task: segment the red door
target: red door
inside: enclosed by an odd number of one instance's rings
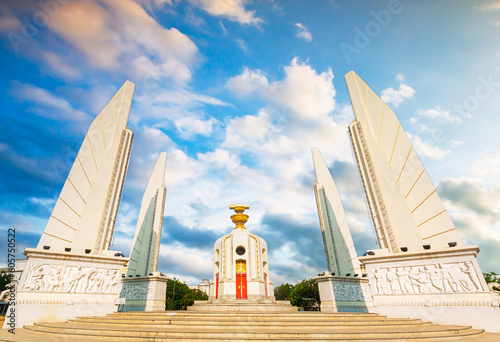
[[[267,278],[267,274],[264,274],[265,290],[265,295],[266,299],[270,298],[268,296],[268,289]]]
[[[247,299],[247,281],[246,274],[236,274],[236,299]]]
[[[216,286],[215,299],[218,299],[218,294],[219,280],[219,276],[217,273],[216,278]]]

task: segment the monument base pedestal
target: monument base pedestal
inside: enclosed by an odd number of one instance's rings
[[[167,282],[168,282],[169,278],[162,276],[159,272],[155,272],[152,276],[143,277],[127,278],[122,278],[122,289],[120,295],[120,300],[124,299],[124,303],[120,303],[119,311],[165,311]]]
[[[318,283],[322,312],[370,312],[372,308],[372,303],[368,279],[355,277],[345,277],[328,275],[328,272],[324,272],[322,276],[316,277],[314,278]]]
[[[194,305],[187,308],[188,311],[211,312],[289,312],[296,311],[299,309],[291,305],[289,301],[274,301],[267,303],[258,303],[247,300],[239,300],[232,302],[225,302],[221,300],[213,300],[211,301],[195,301]]]
[[[246,301],[259,304],[268,303],[266,304],[275,303],[274,290],[274,282],[269,281],[266,288],[265,282],[261,280],[250,280],[246,283],[247,289],[246,298],[242,299],[237,297],[236,292],[236,288],[237,286],[236,281],[230,280],[221,280],[217,285],[210,281],[209,294],[209,300],[213,303],[240,303]]]
[[[368,275],[371,291],[373,295],[373,312],[393,317],[417,318],[443,324],[463,324],[493,332],[499,332],[500,310],[498,300],[489,290],[476,260],[479,249],[476,245],[464,247],[451,247],[447,250],[412,252],[377,255],[377,249],[374,255],[359,258]]]
[[[8,313],[12,317],[6,318],[3,328],[9,329],[40,322],[51,322],[64,321],[78,317],[95,316],[105,315],[117,311],[116,301],[121,287],[120,279],[124,265],[128,262],[128,258],[86,254],[74,254],[32,249],[26,249],[24,253],[27,259],[26,264],[15,294],[15,305],[11,304],[8,309]]]

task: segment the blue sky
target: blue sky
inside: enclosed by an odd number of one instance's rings
[[[142,195],[158,153],[167,150],[167,194],[159,270],[193,284],[210,277],[213,242],[232,228],[228,203],[250,203],[248,229],[266,239],[269,245],[271,278],[277,284],[312,277],[326,268],[313,190],[314,178],[310,147],[319,147],[341,192],[358,255],[377,245],[348,139],[347,126],[353,117],[343,75],[353,69],[395,110],[466,244],[478,244],[481,249],[478,259],[483,271],[500,271],[498,252],[500,240],[500,158],[498,137],[500,98],[500,1],[395,1],[157,0],[83,1],[44,0],[40,1],[3,1],[0,5],[0,29],[2,40],[0,85],[2,105],[0,127],[0,235],[13,226],[18,230],[18,257],[25,247],[35,247],[90,123],[126,79],[136,83],[136,92],[128,126],[134,131],[134,142],[112,247],[128,255]],[[5,265],[6,255],[0,254],[0,264]]]

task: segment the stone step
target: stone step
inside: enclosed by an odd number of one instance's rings
[[[75,342],[80,342],[101,341],[106,340],[95,336],[82,335],[46,334],[29,331],[22,328],[18,328],[15,335],[0,330],[0,341],[5,342],[66,342],[70,341]],[[416,337],[409,339],[398,339],[376,338],[369,339],[369,341],[408,341],[417,342],[460,340],[464,339],[475,342],[498,342],[500,339],[500,334],[486,333],[484,334],[471,334],[447,336],[444,337],[440,336]],[[128,342],[161,342],[165,341],[174,342],[233,342],[263,342],[270,341],[270,339],[217,339],[203,338],[199,339],[187,338],[154,338],[137,336],[121,340]],[[364,338],[358,339],[351,337],[349,338],[327,338],[321,340],[323,341],[368,341]],[[302,338],[304,339],[281,339],[273,341],[287,342],[308,341],[317,341],[317,339]],[[118,339],[106,339],[109,340],[114,340],[118,341]]]
[[[198,316],[182,315],[167,315],[158,314],[154,315],[107,315],[106,318],[111,319],[196,319],[214,319],[237,320],[266,320],[270,319],[279,320],[307,320],[311,321],[324,320],[374,320],[387,318],[384,316],[325,316],[321,315],[311,316],[302,316],[298,315],[288,316],[273,316],[255,315],[251,316],[235,315],[202,315]]]
[[[52,334],[62,337],[66,337],[95,338],[116,341],[158,341],[176,339],[182,340],[191,339],[196,340],[209,339],[222,341],[227,340],[239,341],[248,340],[293,340],[302,339],[309,340],[313,339],[328,340],[342,339],[361,340],[383,340],[427,338],[443,338],[447,339],[469,337],[482,334],[482,330],[473,329],[469,327],[432,325],[423,327],[414,327],[410,329],[385,328],[377,329],[327,329],[323,328],[319,331],[314,326],[307,329],[290,329],[286,331],[248,327],[244,329],[240,327],[236,328],[226,329],[224,331],[207,329],[175,329],[149,328],[129,329],[117,328],[109,326],[104,329],[90,326],[86,328],[82,326],[65,323],[39,323],[24,329],[39,333]]]
[[[140,316],[179,316],[200,317],[204,317],[208,315],[212,317],[283,317],[287,318],[302,317],[310,317],[315,319],[319,317],[330,317],[334,318],[347,317],[384,317],[375,313],[339,313],[317,312],[290,312],[286,313],[280,312],[276,313],[270,312],[254,312],[250,313],[242,312],[228,312],[224,313],[214,312],[202,312],[180,311],[166,311],[164,312],[123,312],[108,314],[108,316],[113,316],[117,315],[124,316],[131,316],[135,317]]]
[[[139,322],[185,321],[190,322],[229,322],[234,323],[243,322],[241,323],[254,322],[258,323],[265,322],[290,323],[298,322],[315,323],[323,323],[328,324],[338,322],[357,322],[361,324],[372,322],[376,323],[384,321],[414,321],[412,322],[421,321],[420,319],[396,318],[390,318],[383,316],[377,316],[368,318],[350,317],[342,317],[334,318],[318,316],[314,319],[307,317],[295,317],[292,319],[284,317],[225,317],[219,316],[215,317],[211,316],[198,317],[176,316],[138,316],[136,317],[115,315],[99,317],[80,317],[72,320],[103,322]]]
[[[93,322],[122,322],[127,323],[142,322],[182,322],[191,322],[203,324],[214,322],[227,322],[233,324],[243,324],[252,323],[259,324],[267,322],[273,322],[279,324],[311,323],[318,324],[331,324],[335,323],[344,324],[350,323],[355,324],[380,324],[383,322],[422,322],[418,319],[390,318],[382,316],[377,316],[370,318],[346,317],[332,318],[319,316],[315,319],[308,318],[294,317],[294,319],[267,317],[210,317],[212,316],[201,317],[165,316],[151,316],[147,317],[141,316],[135,317],[114,315],[116,316],[94,317],[86,317],[78,318],[72,321],[76,320]]]
[[[282,322],[268,321],[229,322],[221,320],[213,321],[202,321],[180,320],[164,321],[130,320],[124,321],[88,319],[81,319],[77,320],[71,320],[67,323],[74,324],[88,325],[98,327],[108,326],[121,327],[129,329],[138,327],[161,328],[200,327],[212,329],[226,329],[229,327],[259,327],[263,329],[288,329],[292,328],[307,329],[311,327],[311,322],[305,321]],[[417,326],[422,326],[431,325],[431,322],[423,322],[420,320],[399,320],[395,319],[393,320],[350,322],[326,321],[313,323],[315,327],[328,328],[351,328],[370,327],[377,328],[388,327],[409,328]]]
[[[479,342],[485,331],[462,326],[438,325],[416,319],[389,318],[375,314],[359,313],[289,312],[272,314],[268,312],[222,313],[209,313],[180,311],[182,312],[125,312],[115,313],[102,317],[77,318],[64,323],[38,323],[20,330],[25,338],[11,339],[13,341],[34,341],[38,342],[53,341],[122,341],[126,342],[197,341],[246,341],[251,342],[278,341],[282,342],[291,341],[408,341],[442,341],[468,338]]]
[[[296,317],[292,318],[278,317],[275,318],[271,317],[254,317],[250,318],[242,317],[226,317],[228,318],[220,317],[168,317],[157,316],[143,317],[112,317],[108,316],[104,319],[112,321],[118,321],[122,320],[131,322],[132,321],[142,320],[151,321],[151,320],[158,321],[172,321],[187,320],[203,322],[208,321],[246,322],[265,322],[269,321],[276,322],[308,322],[309,324],[313,324],[317,322],[330,322],[334,321],[345,322],[359,322],[380,321],[387,320],[387,317],[375,317],[371,319],[352,317],[341,317],[337,319],[318,317],[316,319],[310,318],[304,318]],[[84,318],[88,320],[92,318]]]

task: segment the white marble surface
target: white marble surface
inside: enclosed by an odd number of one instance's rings
[[[153,276],[128,278],[122,278],[122,287],[120,295],[120,298],[125,298],[125,304],[118,309],[121,311],[165,311],[165,306],[167,283],[169,278],[162,276],[158,273],[153,274]]]
[[[16,294],[16,305],[8,308],[15,308],[15,315],[16,327],[20,327],[38,322],[48,322],[65,321],[71,318],[105,314],[115,312],[117,308],[115,303],[121,288],[121,276],[123,267],[129,259],[122,257],[112,257],[99,255],[59,253],[34,249],[26,249],[25,254],[27,258],[25,269],[21,277]]]
[[[470,325],[476,328],[481,328],[491,332],[500,332],[500,310],[498,300],[489,290],[476,260],[476,256],[479,250],[476,245],[439,251],[424,251],[417,253],[402,253],[377,256],[376,250],[374,256],[359,257],[366,270],[373,295],[373,311],[382,314],[392,317],[404,317],[419,318],[437,323]],[[480,315],[487,315],[483,319]]]
[[[325,275],[327,272],[323,275],[314,278],[318,283],[321,305],[321,311],[328,312],[369,312],[372,306],[372,298],[368,279],[357,277],[344,277]]]

